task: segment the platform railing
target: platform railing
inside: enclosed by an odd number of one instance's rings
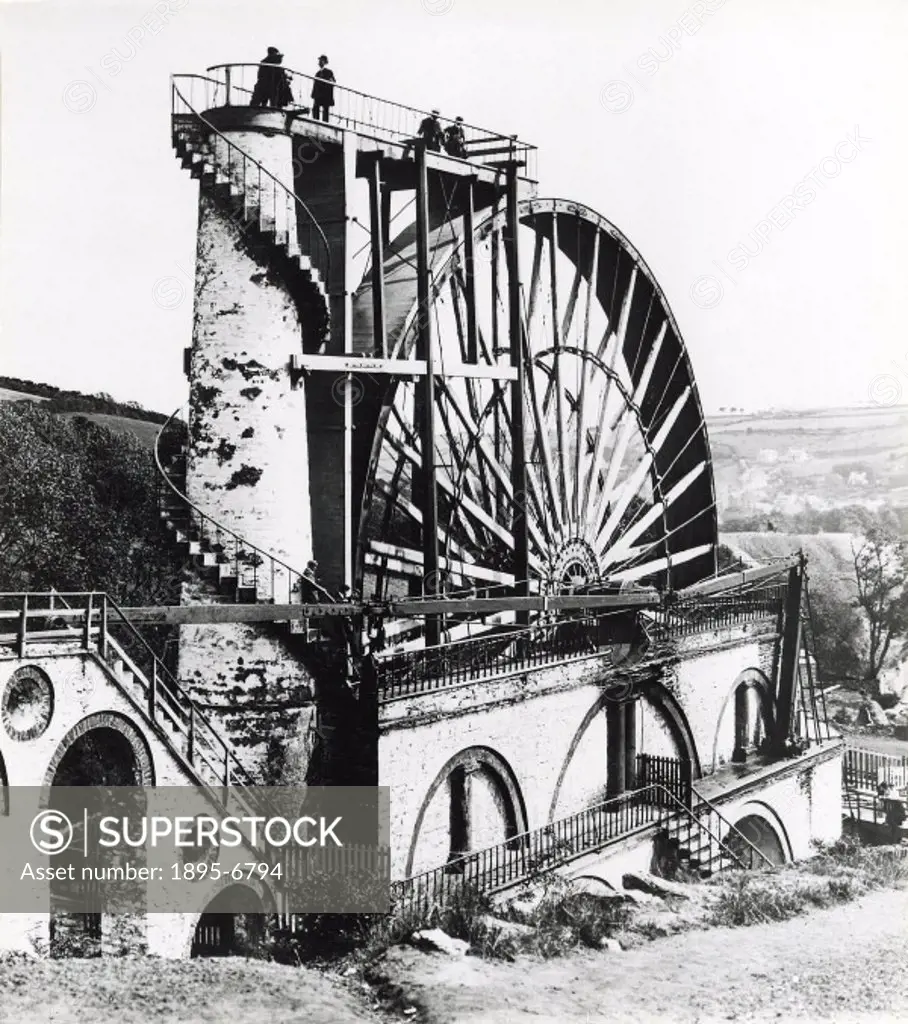
[[[204,111],[211,109],[203,104],[200,111],[193,89],[198,77],[206,94],[211,81],[200,76],[176,75],[171,78],[172,115],[190,117],[201,126],[208,137],[209,153],[203,158],[211,164],[215,174],[222,174],[227,181],[239,187],[258,206],[260,224],[269,224],[276,235],[285,233],[288,243],[296,236],[300,250],[309,260],[327,291],[332,285],[331,249],[322,226],[304,201],[266,168],[225,135],[205,117]]]
[[[405,145],[417,140],[419,125],[430,112],[384,99],[334,82],[333,86],[334,104],[329,111],[329,123],[369,137]],[[279,65],[253,63],[216,64],[208,68],[206,76],[194,76],[199,80],[194,87],[207,108],[251,105],[255,83],[261,66],[286,74],[294,100],[283,109],[301,116],[309,116],[312,106],[311,93],[316,77]],[[524,168],[524,176],[536,181],[537,148],[520,140],[514,135],[498,133],[462,121],[468,162],[499,168],[507,162],[515,161]],[[443,128],[454,123],[454,118],[438,117]]]
[[[256,786],[256,782],[234,754],[232,748],[110,596],[99,592],[54,592],[48,593],[0,593],[0,650],[11,646],[18,658],[25,658],[35,646],[59,642],[76,643],[80,650],[96,652],[109,671],[110,678],[148,719],[160,726],[172,751],[189,766],[203,784],[211,788]],[[117,671],[117,662],[131,673],[132,681],[128,685]]]
[[[879,786],[884,783],[893,788],[903,789],[908,785],[908,756],[893,755],[856,747],[846,746],[844,750],[843,763],[843,784],[846,789],[870,791],[876,792]]]
[[[652,613],[652,634],[654,639],[666,639],[685,636],[701,632],[705,629],[719,628],[778,617],[782,610],[788,586],[784,583],[755,587],[740,593],[677,601]]]
[[[651,785],[627,792],[532,830],[510,837],[495,845],[452,859],[446,864],[392,884],[392,902],[396,913],[427,918],[466,888],[489,894],[519,885],[537,876],[553,871],[584,855],[597,852],[635,832],[663,822],[682,822],[685,827],[703,832],[710,843],[737,867],[772,866],[770,861],[712,806],[703,800],[702,806],[720,817],[727,830],[725,838],[721,837],[715,824],[702,819],[662,785]],[[751,855],[744,858],[727,844],[732,836]]]
[[[503,627],[493,633],[426,648],[380,655],[377,661],[377,674],[380,699],[385,700],[432,691],[497,676],[518,669],[535,667],[603,652],[620,640],[608,629],[613,613],[560,619],[555,622],[528,627]],[[676,603],[665,609],[648,610],[642,615],[652,639],[659,642],[731,626],[776,619],[781,610],[786,588],[784,584],[754,589],[745,593]]]

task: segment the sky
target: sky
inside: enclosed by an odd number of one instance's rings
[[[329,4],[155,0],[139,3],[32,2],[0,4],[0,130],[2,134],[0,205],[0,373],[88,392],[102,391],[168,413],[187,400],[181,350],[191,342],[192,292],[198,186],[178,164],[170,145],[170,73],[202,72],[214,63],[257,61],[271,44],[285,52],[285,65],[312,74],[318,54],[327,53],[340,83],[421,109],[431,107],[539,145],[539,196],[579,200],[614,222],[641,252],[668,297],[688,347],[705,409],[803,407],[908,400],[908,343],[900,314],[906,274],[908,126],[903,103],[908,91],[908,7],[903,0],[633,0],[519,0],[334,0]],[[167,5],[167,23],[153,16]]]

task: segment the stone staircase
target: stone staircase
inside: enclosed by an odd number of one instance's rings
[[[693,790],[693,807],[674,809],[660,821],[670,871],[691,874],[705,879],[724,869],[737,868],[750,870],[773,866],[771,861],[730,822],[726,819],[715,805],[698,794]]]
[[[214,127],[177,92],[188,112],[172,114],[172,143],[181,163],[199,183],[202,193],[208,195],[239,229],[253,257],[283,280],[299,310],[307,347],[314,351],[327,339],[329,328],[329,310],[330,254],[327,240],[317,221],[302,201],[280,181]]]

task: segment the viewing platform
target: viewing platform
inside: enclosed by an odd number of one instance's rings
[[[346,131],[358,135],[358,161],[367,164],[371,154],[379,153],[392,162],[398,159],[403,166],[386,176],[391,189],[412,187],[412,174],[406,169],[414,164],[414,143],[419,140],[418,128],[429,112],[390,101],[334,83],[334,101],[328,122],[312,118],[309,98],[315,77],[288,68],[270,65],[286,74],[294,101],[283,108],[251,106],[253,88],[261,65],[257,63],[211,65],[205,75],[183,74],[173,75],[173,112],[175,120],[201,114],[217,128],[271,125],[314,140],[315,150],[312,159],[317,159],[319,145],[340,144]],[[454,175],[474,177],[481,183],[496,183],[509,165],[516,164],[520,180],[535,184],[537,180],[537,148],[511,135],[499,133],[463,122],[467,158],[463,159],[431,150],[427,155],[427,167]],[[453,123],[453,118],[438,117],[442,128]]]

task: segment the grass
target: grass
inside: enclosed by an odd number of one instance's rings
[[[896,887],[908,880],[908,860],[900,847],[868,847],[851,838],[844,838],[821,849],[816,857],[769,872],[733,872],[717,876],[709,885],[713,892],[712,905],[706,920],[709,924],[727,926],[744,926],[788,919],[818,908],[828,907],[856,899],[875,889]]]
[[[448,904],[436,906],[428,914],[379,918],[365,930],[362,952],[367,963],[375,964],[389,947],[408,942],[418,929],[435,928],[469,943],[471,953],[486,959],[510,961],[523,954],[548,959],[565,955],[580,947],[598,948],[604,938],[616,938],[627,947],[685,930],[722,926],[736,927],[786,920],[809,911],[855,900],[873,890],[896,887],[908,880],[908,850],[890,846],[869,847],[850,837],[820,848],[814,858],[766,871],[727,871],[705,883],[692,883],[689,900],[667,900],[651,907],[634,908],[621,900],[578,891],[572,882],[554,874],[536,879],[534,894],[521,893],[504,908],[494,906],[489,898],[467,887],[454,894]]]

